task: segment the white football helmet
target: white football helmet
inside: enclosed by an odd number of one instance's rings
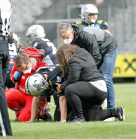
[[[84,5],[81,9],[81,16],[82,20],[84,20],[88,22],[95,23],[97,19],[93,20],[92,21],[89,17],[89,14],[97,14],[98,16],[98,10],[96,6],[92,4],[88,4]]]
[[[33,25],[29,27],[27,31],[26,36],[31,38],[31,40],[27,42],[30,44],[31,46],[32,44],[32,42],[37,39],[43,37],[45,37],[45,33],[44,28],[40,25]]]
[[[43,75],[39,74],[35,74],[33,75],[28,77],[25,83],[26,93],[32,95],[37,96],[35,97],[40,97],[44,91],[49,89],[49,85],[47,81],[44,79]]]

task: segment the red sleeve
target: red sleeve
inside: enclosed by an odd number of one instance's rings
[[[38,68],[45,66],[48,66],[45,62],[41,61],[39,61],[38,66]]]
[[[18,71],[18,67],[16,67],[15,63],[11,71],[10,76],[10,81],[11,79],[14,83],[18,83],[14,81],[14,75],[15,71]]]

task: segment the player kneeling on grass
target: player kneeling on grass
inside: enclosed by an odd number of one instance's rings
[[[31,107],[33,98],[34,97],[26,93],[25,82],[27,78],[33,74],[37,69],[43,66],[44,66],[48,65],[41,60],[35,57],[29,56],[25,54],[20,54],[16,57],[14,66],[10,74],[10,76],[12,80],[14,83],[18,83],[18,87],[17,88],[13,88],[7,89],[5,93],[7,101],[8,106],[11,110],[15,111],[17,119],[13,121],[18,121],[23,122],[30,121],[31,117]],[[42,101],[39,107],[39,112],[37,113],[37,117],[38,119],[49,120],[46,115],[46,113],[44,109],[44,105],[45,106],[47,101],[44,99],[42,99]],[[49,119],[52,120],[52,118]]]
[[[33,98],[31,112],[31,118],[30,122],[31,122],[35,121],[38,110],[39,105],[41,100],[41,98],[47,98],[47,99],[52,95],[56,93],[56,86],[55,84],[56,82],[59,83],[61,82],[61,78],[62,72],[59,66],[53,65],[55,66],[45,66],[38,69],[34,74],[35,75],[30,76],[26,81],[25,86],[28,94],[35,96]],[[58,100],[54,116],[54,121],[60,121],[60,117],[64,117],[62,116],[60,116],[60,110],[62,108],[66,105],[63,102],[65,102],[65,100],[63,101],[63,97],[59,97],[59,102]],[[63,115],[63,111],[62,110],[61,115]],[[61,108],[58,106],[60,105],[62,106]]]
[[[57,83],[57,89],[58,93],[64,92],[66,99],[76,114],[76,118],[71,121],[74,123],[76,123],[88,121],[101,121],[111,117],[116,117],[121,121],[125,120],[124,108],[122,107],[118,107],[113,109],[101,110],[100,111],[100,107],[103,102],[107,96],[107,89],[106,84],[104,80],[104,77],[98,71],[94,60],[90,53],[84,49],[77,46],[78,45],[66,44],[62,44],[58,47],[57,51],[56,56],[62,71],[62,77],[63,77],[67,76],[66,80],[60,84]]]

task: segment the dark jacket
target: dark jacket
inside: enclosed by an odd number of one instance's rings
[[[114,50],[117,48],[117,44],[113,37],[109,34],[101,29],[96,27],[84,27],[81,25],[77,25],[73,24],[72,27],[74,31],[74,38],[72,42],[71,43],[71,44],[75,44],[82,48],[86,49],[93,57],[95,61],[97,67],[102,61],[103,57],[105,54]]]
[[[79,47],[78,48],[75,55],[73,56],[69,62],[68,67],[68,69],[67,80],[62,83],[61,82],[61,86],[60,88],[62,91],[70,84],[80,81],[91,82],[91,81],[104,80],[103,76],[101,75],[97,69],[95,62],[93,58],[90,53],[86,51],[86,50]]]

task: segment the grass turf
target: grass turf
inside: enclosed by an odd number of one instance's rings
[[[122,122],[117,120],[113,122],[106,122],[102,121],[94,122],[90,122],[75,124],[67,122],[68,123],[58,123],[53,121],[51,122],[43,122],[42,120],[34,122],[35,123],[28,123],[12,122],[15,117],[15,115],[13,111],[9,110],[9,114],[13,133],[13,136],[5,137],[4,138],[4,139],[8,138],[19,139],[45,139],[43,138],[50,139],[54,139],[58,138],[63,139],[110,139],[136,139],[136,84],[114,84],[116,95],[116,107],[124,106],[125,110],[125,112],[126,120]],[[55,107],[53,100],[53,99],[49,105],[51,109],[50,113],[53,115]]]

